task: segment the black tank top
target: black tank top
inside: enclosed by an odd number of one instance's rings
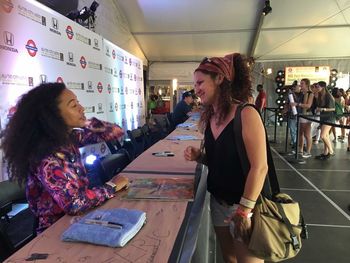
[[[236,149],[236,145],[234,133],[234,118],[227,125],[216,140],[214,138],[211,130],[210,123],[205,130],[205,144],[204,144],[206,152],[208,164],[207,190],[214,196],[225,201],[227,203],[231,205],[239,202],[244,190],[245,181],[246,179],[242,169],[238,153]]]

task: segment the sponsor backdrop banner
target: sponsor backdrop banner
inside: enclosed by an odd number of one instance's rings
[[[325,81],[327,84],[329,81],[330,71],[330,67],[328,66],[311,66],[309,67],[286,67],[285,70],[285,84],[288,85],[292,85],[293,81],[296,80],[300,81],[300,80],[304,78],[308,78],[310,80],[311,84],[320,81]]]
[[[35,1],[13,0],[1,0],[0,5],[0,113],[1,126],[3,129],[13,111],[19,96],[43,82],[62,82],[77,95],[81,103],[85,108],[87,118],[94,116],[100,119],[110,121],[118,124],[126,130],[130,130],[145,124],[145,116],[143,86],[143,70],[142,60],[121,49],[107,40]]]

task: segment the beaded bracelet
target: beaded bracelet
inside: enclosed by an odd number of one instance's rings
[[[255,207],[256,201],[253,201],[243,197],[241,197],[240,202],[239,204],[248,208],[253,209]]]

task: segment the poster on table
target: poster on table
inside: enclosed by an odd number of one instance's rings
[[[293,81],[297,80],[299,83],[301,79],[305,78],[309,79],[311,84],[320,81],[325,81],[327,84],[329,81],[330,71],[330,67],[328,66],[310,66],[306,67],[286,67],[285,70],[285,85],[292,85]]]
[[[104,39],[99,35],[81,26],[58,13],[35,1],[13,0],[1,1],[0,10],[0,120],[2,130],[15,110],[15,104],[21,95],[38,85],[45,82],[64,82],[68,88],[74,92],[85,109],[87,118],[95,117],[116,123],[130,130],[143,125],[145,121],[143,83],[143,66],[141,60]]]

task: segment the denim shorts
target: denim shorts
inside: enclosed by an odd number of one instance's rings
[[[220,204],[218,200],[212,195],[210,195],[210,210],[212,222],[214,226],[228,226],[231,224],[229,223],[225,223],[224,220],[228,218],[238,207],[238,203],[231,206],[229,205]]]

